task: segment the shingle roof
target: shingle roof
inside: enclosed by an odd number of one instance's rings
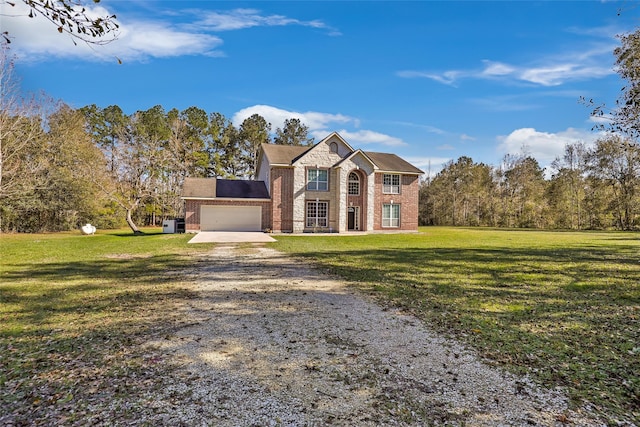
[[[216,194],[216,178],[185,178],[182,189],[182,198],[215,198]]]
[[[311,148],[308,146],[293,146],[273,144],[262,144],[262,149],[268,158],[271,165],[276,165],[274,164],[282,165],[284,164],[289,165],[293,162],[291,161]]]
[[[216,196],[220,198],[257,198],[268,199],[269,195],[265,184],[263,181],[241,180],[235,180],[217,179],[217,187]]]
[[[371,152],[364,152],[375,164],[381,171],[398,172],[413,174],[423,174],[424,172],[398,156],[394,154]]]
[[[184,182],[181,198],[200,198],[204,199],[223,198],[239,198],[237,199],[247,198],[251,199],[260,198],[268,199],[269,195],[264,181],[236,180],[231,180],[211,178],[186,178]]]
[[[412,174],[423,174],[424,172],[398,156],[394,154],[371,152],[362,152],[371,159],[377,168],[383,171],[394,172],[398,172]],[[273,144],[262,144],[262,149],[268,158],[271,165],[290,165],[312,147],[304,146],[292,146]]]

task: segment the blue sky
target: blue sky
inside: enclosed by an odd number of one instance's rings
[[[244,118],[257,112],[271,122],[274,130],[288,117],[300,117],[317,140],[336,130],[353,146],[367,151],[395,152],[424,170],[436,173],[444,162],[463,156],[497,166],[505,154],[525,151],[545,166],[562,153],[565,143],[580,141],[590,144],[597,136],[588,108],[578,102],[581,96],[612,105],[624,84],[614,70],[613,50],[619,43],[615,35],[636,30],[640,10],[633,3],[604,1],[538,2],[512,1],[387,2],[343,1],[232,2],[228,1],[104,1],[87,7],[99,14],[117,14],[120,29],[117,40],[102,46],[76,45],[42,18],[28,19],[21,2],[14,7],[0,1],[0,27],[12,35],[11,52],[18,56],[16,69],[25,91],[42,91],[75,107],[119,105],[128,114],[160,104],[166,109],[196,106],[210,112],[220,112],[239,125]]]

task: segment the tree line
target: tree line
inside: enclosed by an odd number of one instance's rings
[[[13,64],[5,53],[0,60],[0,231],[35,232],[77,229],[82,224],[89,222],[100,228],[113,228],[127,224],[134,233],[141,233],[138,224],[157,224],[165,218],[178,216],[182,214],[181,188],[185,177],[253,178],[257,152],[261,143],[307,145],[313,142],[306,125],[296,118],[289,118],[272,135],[271,124],[258,114],[247,117],[238,128],[220,112],[208,113],[199,107],[190,107],[182,111],[174,109],[167,111],[160,105],[126,115],[118,105],[103,107],[91,105],[76,109],[43,96],[26,99],[21,97],[13,75]]]
[[[420,190],[420,224],[563,229],[608,229],[633,230],[640,227],[640,147],[635,143],[616,134],[610,134],[596,141],[594,147],[587,147],[582,143],[569,144],[565,146],[563,155],[555,159],[550,168],[551,177],[545,178],[545,172],[534,158],[525,154],[506,155],[498,168],[477,162],[468,157],[461,157],[456,161],[450,161],[434,178],[423,181]]]
[[[181,212],[180,190],[186,177],[208,177],[253,179],[259,146],[263,143],[271,143],[291,145],[308,145],[314,141],[308,135],[308,127],[295,118],[285,120],[283,128],[277,128],[272,141],[271,126],[262,116],[255,114],[247,118],[237,127],[219,112],[209,113],[197,107],[190,107],[182,111],[173,108],[167,112],[159,105],[127,116],[117,105],[101,108],[91,104],[78,110],[85,120],[85,128],[106,159],[106,184],[98,184],[101,190],[126,213],[126,222],[135,233],[140,233],[133,216],[143,207],[148,218],[146,222],[156,223],[156,217],[178,216]]]

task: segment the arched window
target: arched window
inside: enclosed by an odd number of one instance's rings
[[[338,147],[337,143],[333,142],[331,142],[330,145],[330,152],[335,153],[339,152],[338,151]]]
[[[359,195],[360,191],[360,180],[359,176],[355,172],[351,172],[348,177],[348,194],[351,195]]]

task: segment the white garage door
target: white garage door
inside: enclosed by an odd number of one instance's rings
[[[261,222],[262,214],[260,206],[201,206],[201,231],[261,231]]]

